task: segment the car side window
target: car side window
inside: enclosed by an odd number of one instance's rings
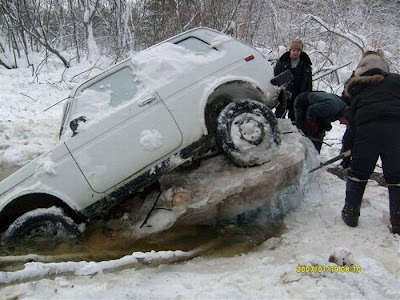
[[[214,51],[218,51],[216,49],[210,46],[210,45],[199,39],[194,37],[190,37],[188,38],[183,40],[176,43],[177,45],[182,46],[196,53],[196,54],[200,54],[204,55]]]
[[[96,82],[92,85],[88,86],[85,90],[89,89],[94,90],[98,92],[109,92],[111,98],[109,104],[110,106],[115,107],[119,105],[132,99],[137,92],[137,84],[132,73],[132,71],[129,67],[125,67]]]
[[[133,99],[137,93],[139,84],[135,78],[135,76],[130,68],[126,66],[100,79],[94,78],[92,85],[89,81],[89,84],[83,87],[77,92],[73,102],[71,105],[71,110],[67,126],[71,129],[73,133],[72,136],[76,135],[85,128],[97,122],[112,112],[114,108]]]

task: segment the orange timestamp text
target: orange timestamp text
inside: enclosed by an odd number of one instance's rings
[[[349,266],[329,266],[331,265],[323,266],[308,266],[300,265],[296,267],[296,272],[299,273],[361,273],[362,271],[362,267],[360,266],[355,265]]]

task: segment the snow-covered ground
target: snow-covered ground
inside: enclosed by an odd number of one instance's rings
[[[44,279],[13,285],[0,285],[0,299],[276,299],[280,298],[303,299],[335,299],[339,298],[366,299],[400,299],[400,236],[389,233],[388,195],[386,188],[380,186],[374,181],[369,182],[364,198],[359,226],[355,228],[347,227],[339,217],[344,200],[345,182],[322,169],[318,174],[314,189],[303,199],[299,208],[285,217],[286,232],[278,238],[272,238],[253,251],[230,257],[198,257],[188,261],[151,267],[129,268],[124,270],[107,273],[105,266],[89,262],[51,265],[53,269],[61,271],[70,270],[73,275],[60,275],[50,279]],[[87,74],[93,75],[100,70],[87,63],[72,68],[64,74],[59,63],[50,63],[42,68],[38,77],[31,76],[31,69],[0,70],[0,179],[15,166],[22,165],[52,147],[56,142],[61,119],[62,103],[46,110],[50,106],[66,97],[73,86]],[[336,122],[325,141],[332,146],[324,145],[321,154],[321,162],[338,154],[341,146],[340,141],[344,128]],[[347,272],[328,260],[331,255],[346,259],[356,267],[357,272]],[[27,263],[25,271],[32,275],[50,267],[40,263]],[[150,259],[154,254],[136,254],[125,259],[134,261],[138,256]],[[300,266],[321,266],[315,273]],[[168,258],[183,253],[160,253]],[[13,275],[0,271],[0,278]],[[115,266],[122,261],[108,263]],[[101,66],[108,66],[106,61]],[[77,78],[73,76],[82,72]]]

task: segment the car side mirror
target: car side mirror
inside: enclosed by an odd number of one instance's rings
[[[79,125],[79,122],[86,122],[87,120],[85,116],[81,116],[75,119],[70,122],[70,127],[73,132],[73,135],[71,136],[74,136],[78,134],[77,130]]]

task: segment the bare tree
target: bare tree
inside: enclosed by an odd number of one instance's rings
[[[78,0],[78,6],[80,11],[80,15],[82,23],[83,23],[86,35],[86,41],[88,54],[88,58],[92,58],[93,55],[99,55],[99,50],[94,36],[93,29],[93,19],[95,15],[99,0]]]
[[[308,15],[307,17],[316,22],[329,33],[332,33],[347,40],[352,43],[363,53],[365,49],[366,44],[365,37],[359,35],[354,32],[341,30],[340,28],[336,28],[333,26],[331,26],[318,17],[313,15]]]
[[[209,0],[71,0],[3,0],[0,4],[0,19],[2,23],[0,36],[4,37],[0,42],[1,66],[6,67],[16,67],[19,57],[25,56],[29,64],[29,52],[45,50],[44,54],[53,53],[68,67],[70,63],[61,55],[61,50],[74,51],[78,62],[85,50],[89,58],[100,53],[113,56],[115,62],[125,58],[130,51],[138,51],[174,35],[195,27],[204,26],[225,32],[246,43],[263,48],[269,53],[271,60],[276,60],[292,39],[299,38],[303,40],[314,64],[314,72],[318,77],[326,73],[321,79],[341,80],[338,72],[329,72],[359,58],[362,51],[367,49],[384,50],[393,64],[393,69],[400,68],[399,40],[392,37],[400,36],[400,20],[396,14],[400,7],[398,0],[307,0],[237,0],[231,1]]]
[[[12,1],[0,3],[0,7],[3,13],[8,16],[10,22],[14,24],[14,26],[20,28],[43,46],[50,52],[56,55],[63,63],[65,67],[69,67],[69,62],[64,57],[53,45],[51,35],[50,22],[49,24],[51,10],[53,9],[53,1],[49,0],[42,4],[40,0],[23,0],[19,1],[11,0]]]

